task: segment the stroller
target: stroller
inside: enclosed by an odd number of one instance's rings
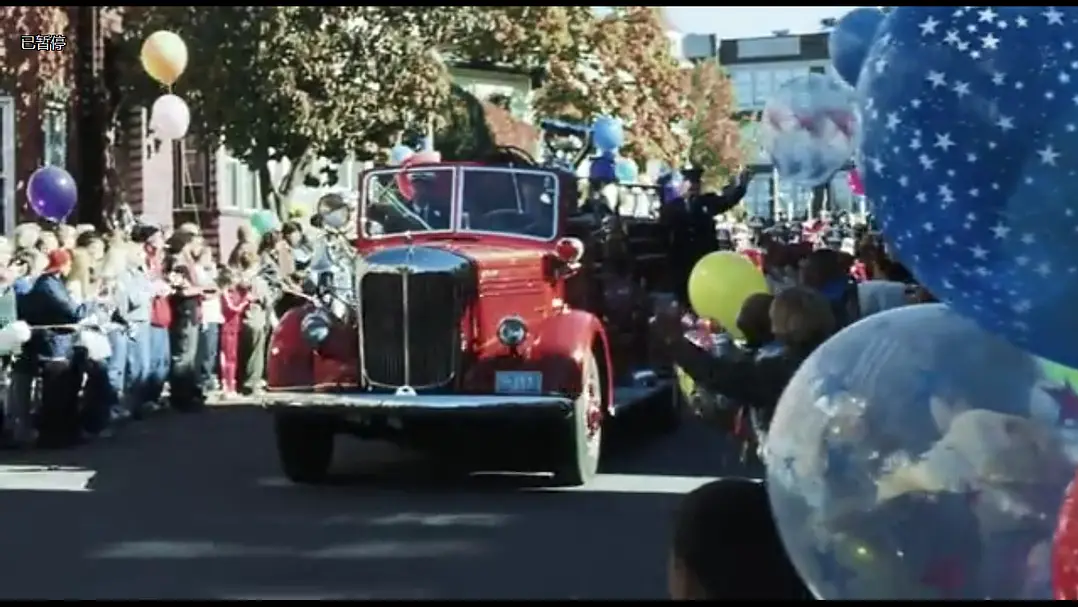
[[[46,378],[56,376],[61,368],[77,364],[81,369],[89,362],[98,363],[107,359],[110,354],[108,340],[101,327],[92,324],[74,325],[69,328],[76,333],[76,355],[71,359],[55,359],[33,360],[24,357],[22,346],[29,340],[34,329],[22,321],[16,321],[0,329],[0,407],[2,411],[0,422],[0,445],[17,448],[26,448],[36,444],[44,394],[44,385]],[[87,376],[83,373],[78,397],[82,399]]]

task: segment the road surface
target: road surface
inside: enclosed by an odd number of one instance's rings
[[[433,474],[431,461],[380,444],[341,441],[334,466],[341,480],[327,487],[298,487],[279,477],[268,416],[252,408],[228,405],[199,415],[168,415],[132,426],[114,440],[65,452],[0,453],[0,521],[3,538],[0,554],[0,599],[392,599],[415,598],[480,599],[663,599],[665,559],[672,514],[680,495],[720,474],[738,472],[724,462],[733,458],[716,433],[691,423],[673,436],[626,441],[593,484],[577,490],[537,489],[535,479],[489,475],[470,479]]]

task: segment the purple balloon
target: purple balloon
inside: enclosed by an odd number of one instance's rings
[[[77,189],[74,179],[66,170],[53,166],[44,166],[35,171],[30,178],[27,187],[27,195],[31,209],[41,218],[56,222],[61,222],[74,210],[77,200]]]

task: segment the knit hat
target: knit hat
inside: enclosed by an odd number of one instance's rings
[[[56,249],[48,253],[48,262],[44,271],[44,273],[54,273],[58,272],[66,265],[71,263],[72,259],[71,253],[68,250],[60,248],[61,249]]]

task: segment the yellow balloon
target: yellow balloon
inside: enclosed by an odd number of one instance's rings
[[[688,399],[692,397],[695,391],[695,381],[680,367],[675,366],[675,371],[679,390],[684,398]]]
[[[737,339],[745,338],[736,326],[736,319],[745,300],[753,294],[769,292],[767,283],[762,273],[749,259],[737,253],[726,251],[711,252],[701,259],[692,270],[688,282],[688,290],[689,302],[697,315],[701,317],[718,321],[727,332]]]
[[[150,77],[164,85],[169,86],[175,83],[187,66],[188,60],[188,50],[182,39],[175,33],[163,30],[152,33],[145,41],[141,49],[140,57],[143,68]]]
[[[1043,377],[1055,384],[1069,384],[1073,387],[1078,388],[1078,370],[1069,368],[1049,360],[1037,357]]]

